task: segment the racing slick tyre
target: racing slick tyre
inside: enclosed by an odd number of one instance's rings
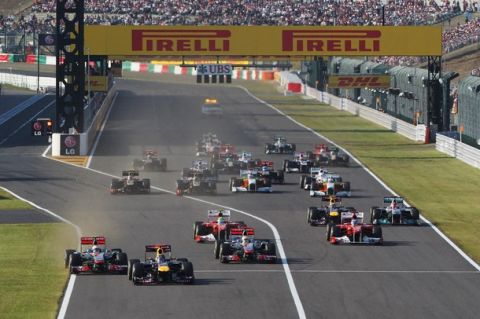
[[[67,249],[65,252],[65,260],[64,258],[65,264],[65,268],[68,268],[70,259],[70,256],[76,251],[72,249]]]
[[[148,193],[150,193],[151,188],[150,187],[150,179],[143,179],[142,182],[142,186],[144,190]]]
[[[201,236],[208,235],[208,229],[204,226],[202,221],[198,221],[194,223],[193,228],[193,239],[196,239],[197,236]]]
[[[302,175],[300,179],[300,183],[299,184],[301,189],[304,189],[305,185],[305,181],[307,176],[306,175]]]
[[[312,219],[314,212],[316,209],[316,207],[309,207],[307,211],[307,223],[311,225],[312,225]]]
[[[284,172],[283,170],[279,170],[278,173],[278,180],[279,184],[284,184],[285,179],[284,176]]]
[[[222,241],[222,242],[227,240],[227,234],[226,230],[220,230],[218,233],[218,240]]]
[[[381,226],[377,225],[374,225],[372,231],[372,237],[375,238],[383,238],[382,230]],[[382,245],[382,243],[378,243],[378,245]]]
[[[159,170],[162,171],[166,171],[167,169],[167,159],[165,158],[161,158],[160,161]]]
[[[138,262],[136,263],[134,263],[132,269],[132,278],[134,285],[140,284],[138,278],[143,278],[145,275],[144,265],[142,263]]]
[[[77,267],[82,266],[82,262],[81,255],[79,254],[72,254],[70,255],[69,264],[69,269],[71,274],[76,273],[76,272],[73,268],[73,267]]]
[[[419,220],[420,216],[419,210],[415,207],[411,207],[411,215],[412,219]]]
[[[115,262],[118,266],[119,265],[125,266],[123,265],[128,265],[128,258],[126,253],[121,252],[116,254],[116,258]]]
[[[377,206],[373,206],[372,208],[371,206],[370,215],[370,222],[371,224],[375,224],[377,219],[381,217],[379,216],[377,211],[378,207]]]
[[[332,230],[333,225],[332,223],[328,223],[326,229],[326,240],[329,241],[330,241]]]
[[[287,159],[285,160],[284,161],[283,166],[283,170],[288,173],[289,172],[290,172],[288,168],[289,166],[289,162],[291,162]]]
[[[266,248],[266,253],[267,255],[276,256],[276,248],[275,243],[267,243]],[[270,260],[270,263],[276,263],[276,259],[272,259],[274,260]]]
[[[184,275],[185,276],[192,277],[192,280],[184,284],[193,284],[194,282],[194,274],[193,265],[191,262],[185,261],[186,262],[182,262],[181,267],[182,272]]]
[[[224,256],[228,256],[232,254],[230,246],[228,243],[221,243],[219,251],[219,258],[221,263],[227,263],[230,261],[226,258],[224,258]]]
[[[220,248],[223,242],[224,241],[222,241],[218,239],[216,241],[215,239],[214,246],[214,255],[215,259],[219,259],[220,252]]]
[[[343,190],[345,191],[349,191],[351,190],[350,186],[350,182],[343,182],[342,185]]]
[[[140,260],[138,259],[132,259],[128,260],[127,275],[128,273],[128,280],[132,280],[133,266],[134,264],[139,263],[140,263]]]

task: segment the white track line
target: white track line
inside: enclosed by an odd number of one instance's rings
[[[346,273],[363,273],[367,274],[372,273],[402,274],[406,273],[409,274],[468,274],[474,274],[478,275],[480,272],[473,270],[469,271],[447,270],[384,270],[291,270],[291,272],[296,273],[324,273],[328,274],[337,273],[341,274]],[[196,269],[194,273],[283,273],[283,270],[267,269],[242,269],[220,270],[200,270]]]
[[[0,140],[0,145],[2,145],[9,139],[14,135],[17,133],[24,127],[32,121],[38,117],[38,115],[45,111],[48,108],[53,105],[56,101],[54,100],[48,104],[37,113],[11,133],[1,141]]]
[[[100,130],[97,135],[93,146],[90,152],[86,165],[87,168],[89,168],[94,154],[96,150],[99,141],[109,117],[114,104],[119,93],[117,91],[111,102],[110,108],[109,109],[104,119],[101,127]]]
[[[82,232],[79,226],[68,220],[56,214],[49,210],[38,205],[33,202],[28,200],[5,188],[0,186],[0,188],[15,197],[48,214],[61,221],[74,227],[76,231],[78,238],[82,237],[81,236]],[[63,298],[62,302],[57,318],[60,319],[64,319],[65,315],[73,289],[74,283],[77,275],[70,275],[69,282]]]
[[[262,100],[254,95],[246,88],[242,86],[236,86],[238,87],[246,92],[247,94],[260,103],[265,105],[272,109],[278,113],[284,116],[299,126],[332,144],[341,149],[352,158],[355,162],[378,182],[382,186],[389,192],[397,197],[399,195],[396,193],[389,187],[377,176],[365,166],[354,156],[350,152],[326,137],[317,132],[294,119],[282,111],[278,109],[274,106]],[[420,215],[421,219],[427,224],[456,251],[470,264],[478,271],[480,271],[480,265],[471,258],[453,242],[439,229],[428,220],[424,216]],[[404,203],[409,206],[408,202]]]

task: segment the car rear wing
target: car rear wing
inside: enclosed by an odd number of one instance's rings
[[[395,203],[399,204],[403,204],[404,202],[404,198],[402,197],[390,196],[388,197],[384,197],[384,203],[389,204],[395,201]]]
[[[157,156],[158,154],[158,152],[154,150],[152,150],[148,149],[144,151],[144,155],[146,156],[150,155],[151,156]]]
[[[310,170],[310,174],[313,175],[317,175],[321,174],[328,173],[328,171],[326,169],[318,167],[311,167]]]
[[[252,157],[252,153],[248,152],[241,152],[239,155],[239,157],[243,159],[244,160],[250,160]]]
[[[258,175],[259,171],[255,169],[251,169],[249,170],[240,170],[240,176],[243,177],[251,174],[254,175]]]
[[[230,238],[231,240],[238,239],[244,236],[248,236],[251,239],[253,239],[255,234],[254,233],[254,229],[252,228],[231,228],[230,231]]]
[[[314,147],[315,150],[323,150],[328,151],[329,149],[328,145],[324,144],[316,144]]]
[[[122,175],[123,177],[130,176],[139,176],[139,172],[134,170],[129,170],[125,171],[122,171]]]
[[[364,217],[364,213],[362,212],[355,212],[349,211],[347,212],[341,212],[341,223],[347,223],[351,222],[352,218],[355,213],[357,221],[357,222],[362,225]]]
[[[301,152],[295,151],[294,154],[294,158],[297,159],[308,159],[311,157],[306,153],[308,152]]]
[[[219,216],[220,218],[219,214],[222,213],[222,217],[223,217],[225,221],[230,221],[231,215],[231,214],[230,210],[221,210],[211,209],[213,210],[208,210],[208,221],[210,222],[215,221]]]
[[[81,237],[81,245],[104,245],[106,244],[106,240],[104,236],[95,236],[93,237]]]
[[[274,162],[272,161],[261,160],[255,163],[256,166],[261,168],[262,167],[266,167],[273,168],[274,164]]]
[[[161,250],[165,253],[171,252],[171,245],[167,244],[154,244],[150,245],[146,245],[145,248],[145,253],[157,252],[158,249],[163,249]]]

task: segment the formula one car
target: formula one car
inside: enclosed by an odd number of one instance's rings
[[[340,197],[351,197],[350,182],[343,182],[341,177],[338,174],[330,173],[320,169],[317,174],[317,169],[313,168],[311,170],[312,174],[309,176],[303,175],[300,181],[300,187],[306,190],[308,190],[311,197],[319,196],[332,195]]]
[[[255,171],[260,176],[269,178],[272,184],[284,184],[284,171],[282,170],[274,171],[274,162],[272,161],[257,160],[255,161],[251,161],[247,164],[248,170]]]
[[[210,168],[223,173],[230,174],[239,174],[240,169],[244,168],[245,164],[239,160],[234,146],[229,144],[221,144],[217,152],[213,153],[211,157]]]
[[[113,194],[123,193],[130,194],[143,194],[150,193],[150,179],[138,179],[139,172],[135,170],[122,171],[122,179],[112,179],[110,189],[110,193]]]
[[[217,188],[216,186],[217,178],[208,171],[202,172],[193,172],[191,177],[184,177],[181,179],[176,181],[176,193],[179,197],[185,193],[192,194],[216,194]]]
[[[207,160],[196,160],[192,162],[192,167],[190,168],[183,168],[182,171],[182,179],[187,179],[192,178],[198,173],[202,174],[205,178],[209,178],[216,181],[218,176],[218,172],[215,170],[210,169],[210,166]]]
[[[312,152],[315,159],[315,166],[348,166],[349,160],[349,156],[335,147],[330,147],[325,144],[317,144],[314,148],[313,152]]]
[[[195,241],[200,243],[203,242],[212,242],[218,239],[227,240],[230,233],[230,229],[235,228],[245,228],[246,226],[244,222],[240,221],[235,222],[231,221],[231,214],[229,210],[209,210],[207,220],[206,222],[196,221],[193,226],[194,234],[193,236]]]
[[[171,246],[166,244],[157,244],[155,245],[149,245],[145,246],[145,261],[143,262],[137,259],[132,259],[128,261],[128,279],[132,281],[134,285],[151,284],[176,283],[189,284],[193,284],[195,279],[193,268],[193,264],[186,258],[171,258]]]
[[[369,224],[363,224],[363,212],[351,213],[349,217],[345,216],[342,220],[342,224],[337,225],[333,223],[327,224],[326,235],[326,240],[332,244],[364,244],[383,245],[383,236],[381,226]]]
[[[220,117],[223,115],[223,111],[222,106],[218,103],[217,99],[206,98],[202,107],[202,115],[212,116],[216,116]]]
[[[341,197],[331,196],[322,196],[322,201],[327,201],[330,203],[328,205],[319,207],[309,207],[307,211],[307,221],[311,226],[326,225],[330,223],[337,224],[343,224],[347,220],[351,219],[354,214],[358,214],[357,210],[353,207],[346,207],[341,204]]]
[[[294,153],[296,149],[296,145],[295,144],[287,143],[287,142],[286,138],[282,137],[275,137],[273,143],[269,143],[265,144],[265,153],[268,154],[292,154]]]
[[[276,263],[277,258],[276,253],[276,246],[271,240],[265,239],[254,239],[254,232],[253,228],[247,228],[243,229],[230,229],[230,236],[228,241],[216,241],[215,249],[214,253],[215,257],[219,259],[221,263],[227,263],[236,262],[240,263],[255,262]],[[218,248],[218,258],[217,255],[217,246]]]
[[[272,193],[272,183],[270,178],[266,176],[263,176],[255,170],[240,170],[240,178],[232,177],[230,181],[229,187],[232,192],[255,192]]]
[[[403,225],[419,225],[420,221],[419,220],[420,218],[418,209],[414,207],[406,207],[404,204],[404,199],[401,197],[389,196],[391,197],[384,197],[384,204],[391,204],[385,208],[372,207],[370,216],[372,224],[380,224]]]
[[[134,159],[132,165],[134,170],[155,171],[166,171],[167,167],[167,158],[159,158],[157,152],[152,150],[145,150],[143,159]]]
[[[196,156],[208,156],[218,151],[219,146],[220,148],[221,142],[216,135],[217,134],[209,133],[205,133],[207,134],[203,134],[202,138],[200,141],[196,142]]]
[[[126,273],[127,271],[128,261],[127,254],[120,249],[105,249],[106,241],[104,236],[97,236],[95,237],[81,237],[80,248],[80,252],[69,248],[65,253],[65,267],[68,268],[71,274],[89,273]],[[91,247],[87,249],[83,249],[85,245],[90,245]]]
[[[294,159],[292,160],[285,159],[283,168],[286,173],[309,173],[310,169],[310,168],[314,166],[314,161],[311,152],[295,152],[294,155]]]

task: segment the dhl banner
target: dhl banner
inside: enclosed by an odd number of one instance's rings
[[[374,88],[386,88],[390,87],[390,75],[328,75],[328,88],[363,88],[367,87]]]
[[[93,55],[124,56],[313,56],[442,56],[442,27],[418,26],[379,26],[355,27],[351,26],[331,27],[231,26],[115,26],[85,25],[85,47]]]
[[[108,90],[108,77],[104,76],[89,76],[90,86],[90,90],[94,92],[107,92]],[[85,91],[89,90],[88,89],[88,78],[86,75],[85,80]]]

